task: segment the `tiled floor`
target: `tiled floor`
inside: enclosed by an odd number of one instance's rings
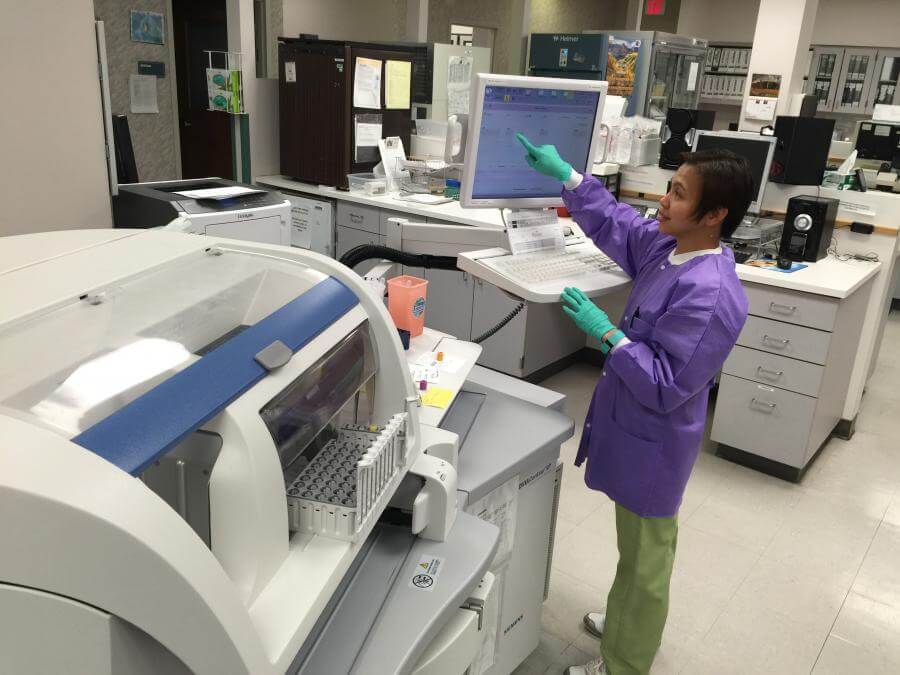
[[[715,457],[713,444],[705,444],[689,483],[680,515],[678,552],[672,581],[670,614],[661,650],[651,672],[657,674],[720,675],[750,673],[783,674],[900,674],[900,312],[890,314],[877,371],[869,383],[858,420],[858,431],[851,441],[830,440],[800,485],[790,484]],[[515,672],[519,675],[563,672],[568,665],[581,663],[599,654],[599,642],[580,626],[585,611],[603,607],[617,559],[612,503],[603,495],[585,488],[581,471],[572,465],[578,440],[577,436],[563,446],[565,469],[550,592],[542,616],[543,634],[540,646]],[[599,369],[579,364],[541,383],[568,396],[568,413],[581,425]]]

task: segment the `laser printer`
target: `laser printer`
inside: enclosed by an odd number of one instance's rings
[[[277,191],[268,188],[246,185],[222,178],[194,179],[126,184],[118,185],[118,194],[113,197],[113,220],[115,228],[149,228],[165,226],[179,218],[179,230],[190,233],[212,235],[236,239],[286,245],[291,244],[291,206],[289,201]]]
[[[5,543],[0,568],[0,671],[9,672],[318,674],[323,673],[510,673],[537,645],[549,571],[559,487],[559,445],[573,434],[572,421],[556,410],[529,400],[534,385],[523,394],[496,384],[498,374],[469,375],[448,412],[422,407],[395,327],[381,299],[352,270],[318,253],[295,248],[160,230],[113,229],[52,232],[5,238],[0,251],[0,504],[0,536]],[[503,511],[490,505],[491,495],[501,488],[513,495]]]

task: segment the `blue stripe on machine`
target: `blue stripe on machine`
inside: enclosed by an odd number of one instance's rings
[[[355,294],[336,279],[328,278],[215,349],[191,365],[73,438],[73,442],[92,451],[133,475],[137,475],[200,426],[212,418],[266,375],[268,371],[254,359],[255,355],[278,339],[295,353],[358,303]]]

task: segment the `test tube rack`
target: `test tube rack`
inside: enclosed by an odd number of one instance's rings
[[[316,534],[355,542],[361,533],[370,529],[366,525],[378,515],[383,502],[390,498],[389,491],[406,459],[406,434],[407,412],[394,415],[385,426],[348,425],[341,428],[337,438],[328,442],[287,488],[289,524],[292,531]]]

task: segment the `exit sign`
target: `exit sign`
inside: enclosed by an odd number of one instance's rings
[[[645,14],[650,16],[657,15],[663,15],[665,12],[665,0],[647,0]]]

